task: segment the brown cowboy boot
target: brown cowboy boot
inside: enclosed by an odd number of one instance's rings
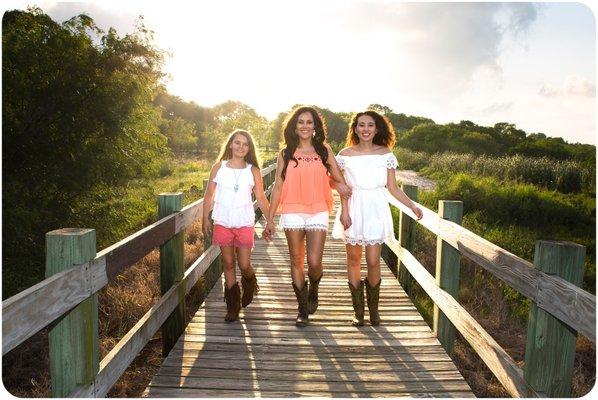
[[[227,307],[227,313],[225,317],[225,322],[231,322],[237,320],[241,308],[240,301],[240,288],[238,282],[235,283],[230,289],[225,286],[225,300]]]
[[[298,314],[296,320],[296,326],[302,327],[307,325],[309,316],[308,307],[308,283],[309,282],[305,281],[303,286],[300,290],[293,282],[293,289],[294,289],[298,304]]]
[[[309,314],[314,314],[318,307],[318,294],[319,284],[323,274],[323,272],[317,280],[315,280],[310,276],[309,279],[309,285],[308,304],[308,308]]]
[[[365,281],[365,285],[367,298],[367,302],[369,311],[370,319],[370,325],[376,326],[380,324],[380,318],[378,309],[381,278],[377,285],[371,287],[366,277]]]
[[[361,281],[356,289],[349,281],[348,284],[351,292],[352,302],[355,314],[351,324],[354,326],[364,326],[364,306],[365,308],[364,299],[364,281]]]
[[[255,273],[249,278],[242,276],[241,282],[243,289],[243,293],[241,303],[242,307],[246,307],[252,302],[254,295],[258,293],[259,289],[256,278]]]

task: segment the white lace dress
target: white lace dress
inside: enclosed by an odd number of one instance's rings
[[[367,245],[380,244],[394,235],[392,217],[388,201],[390,194],[386,187],[388,169],[398,167],[397,158],[391,153],[381,155],[335,156],[339,167],[344,173],[347,184],[352,187],[353,191],[349,201],[349,214],[353,224],[345,231],[340,221],[341,208],[339,204],[337,211],[332,233],[332,237],[342,239],[346,244],[357,245]]]

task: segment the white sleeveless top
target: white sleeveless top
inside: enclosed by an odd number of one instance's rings
[[[255,222],[255,213],[253,207],[251,194],[255,183],[251,169],[252,165],[248,163],[246,167],[242,169],[235,169],[227,167],[228,161],[222,161],[220,168],[212,182],[217,182],[213,211],[212,216],[214,223],[229,228],[234,228],[254,226]]]

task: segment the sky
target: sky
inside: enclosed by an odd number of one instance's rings
[[[62,22],[79,13],[87,13],[104,31],[113,26],[120,35],[134,32],[140,14],[147,28],[153,29],[156,46],[171,52],[163,68],[169,75],[165,83],[170,93],[208,108],[230,99],[244,102],[269,119],[297,104],[312,104],[335,111],[361,111],[374,102],[389,107],[395,112],[426,117],[440,123],[468,120],[487,126],[509,121],[529,133],[539,132],[571,142],[596,144],[596,32],[594,10],[584,3],[436,3],[371,0],[304,0],[296,1],[246,0],[142,2],[105,0],[93,2],[8,1],[3,4],[4,9],[22,9],[35,4],[57,21]]]

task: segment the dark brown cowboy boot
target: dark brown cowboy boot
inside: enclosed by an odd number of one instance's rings
[[[225,322],[231,322],[237,320],[241,308],[240,301],[240,288],[238,282],[235,283],[230,289],[225,287],[225,300],[227,307],[227,313],[225,317]]]
[[[303,286],[300,290],[293,282],[293,289],[294,289],[298,304],[298,314],[296,320],[296,325],[301,327],[307,325],[309,316],[308,307],[308,283],[309,282],[305,281]]]
[[[241,282],[243,289],[243,293],[241,303],[242,307],[246,307],[252,302],[254,295],[258,293],[259,289],[256,278],[255,273],[249,278],[242,276]]]
[[[364,326],[364,306],[365,308],[364,299],[364,281],[361,281],[356,289],[349,281],[348,284],[351,292],[352,302],[354,310],[355,315],[352,321],[352,325],[357,326]]]
[[[311,276],[309,278],[309,285],[308,304],[308,308],[309,314],[314,314],[318,307],[318,294],[319,284],[323,274],[323,272],[317,280],[313,280]]]
[[[366,277],[365,281],[365,285],[367,298],[367,302],[369,311],[370,319],[370,325],[376,326],[380,324],[380,318],[378,308],[379,302],[379,298],[381,279],[375,287],[371,287]]]

